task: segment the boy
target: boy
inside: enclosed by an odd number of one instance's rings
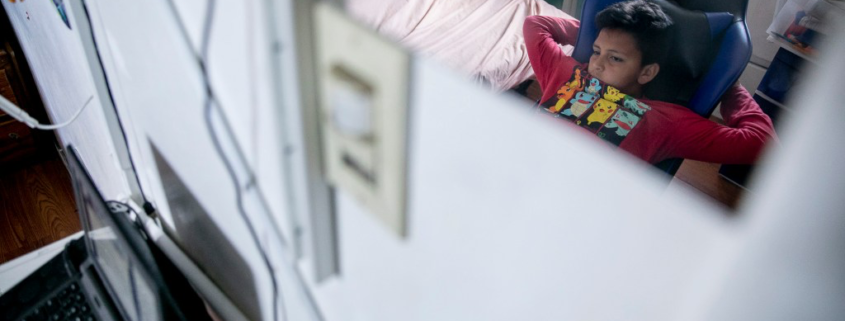
[[[528,55],[543,93],[540,102],[558,102],[553,106],[547,103],[548,110],[572,121],[614,145],[652,164],[671,158],[685,158],[715,163],[736,164],[754,163],[768,139],[777,140],[771,122],[744,88],[735,83],[722,97],[721,112],[727,126],[720,125],[706,119],[681,106],[642,97],[643,88],[660,72],[660,61],[666,53],[665,33],[672,22],[657,4],[641,0],[615,3],[599,13],[596,18],[600,32],[593,45],[593,53],[588,64],[582,64],[564,54],[557,44],[575,44],[580,24],[578,20],[539,16],[528,17],[523,27]],[[614,103],[603,99],[609,96],[610,85],[618,90]],[[601,89],[599,80],[607,86],[607,92],[588,92],[591,85]],[[575,87],[587,89],[573,97]],[[623,102],[620,98],[627,94]]]

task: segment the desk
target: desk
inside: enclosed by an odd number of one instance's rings
[[[30,73],[28,66],[25,62],[19,60],[26,60],[17,48],[16,40],[10,35],[11,30],[5,30],[0,22],[0,94],[7,99],[35,118],[43,122],[47,119],[35,85],[28,74]],[[0,111],[0,169],[5,170],[22,166],[45,158],[51,151],[55,143],[50,132],[36,131],[2,111]]]

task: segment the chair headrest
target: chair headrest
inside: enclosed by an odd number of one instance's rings
[[[670,29],[668,34],[670,46],[667,56],[661,64],[659,75],[645,88],[645,93],[648,98],[662,100],[685,105],[693,95],[699,81],[708,70],[715,52],[718,48],[721,35],[734,20],[734,16],[728,12],[708,13],[686,9],[673,2],[662,0],[652,0],[661,6],[664,11],[674,22]]]
[[[748,5],[748,0],[673,0],[682,7],[691,10],[696,10],[708,12],[726,12],[732,14],[735,20],[741,20],[745,19]]]

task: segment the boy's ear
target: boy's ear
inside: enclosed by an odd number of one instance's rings
[[[637,80],[640,85],[644,85],[654,79],[659,72],[660,68],[659,63],[654,63],[646,65],[642,68],[638,77]]]

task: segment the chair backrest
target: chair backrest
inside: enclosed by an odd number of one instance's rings
[[[748,0],[679,0],[675,1],[659,0],[651,0],[659,5],[675,23],[670,29],[671,45],[666,60],[662,62],[660,71],[655,79],[645,87],[644,93],[647,98],[675,103],[689,108],[696,113],[706,118],[710,116],[724,93],[740,77],[750,58],[752,51],[751,41],[745,21]],[[592,45],[599,33],[595,21],[596,14],[608,6],[624,0],[586,0],[582,9],[581,26],[578,39],[572,56],[580,62],[587,62],[592,54]],[[655,165],[655,167],[673,176],[681,164],[682,159],[669,159]]]

